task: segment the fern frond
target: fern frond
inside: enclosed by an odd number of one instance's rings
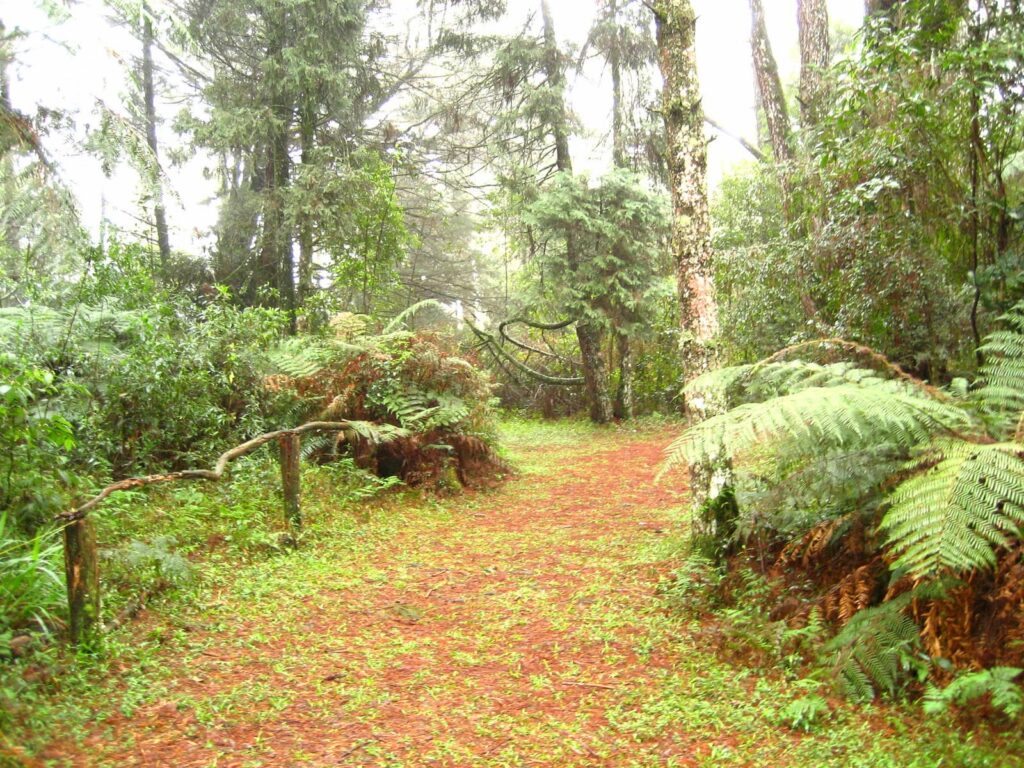
[[[980,371],[978,382],[981,386],[975,391],[975,400],[990,417],[993,434],[1003,437],[1010,435],[1020,419],[1024,406],[1024,302],[1020,302],[999,319],[1005,327],[988,335],[979,349],[986,360]]]
[[[377,424],[370,422],[352,420],[348,422],[351,432],[373,444],[383,443],[409,436],[409,431],[403,428],[387,424]]]
[[[282,373],[294,378],[303,378],[312,376],[321,371],[330,361],[329,352],[309,338],[299,337],[291,337],[283,340],[266,354],[276,372]]]
[[[813,386],[763,402],[745,404],[691,427],[668,447],[660,474],[683,462],[692,464],[711,461],[724,454],[735,458],[758,445],[771,440],[773,450],[796,456],[814,456],[841,449],[854,450],[884,443],[907,448],[926,441],[935,434],[960,430],[970,424],[968,415],[955,405],[938,401],[900,382],[871,377],[856,383],[849,382],[827,387]]]
[[[849,697],[863,701],[872,699],[879,693],[895,694],[902,676],[902,660],[914,651],[919,643],[919,627],[903,612],[915,594],[910,591],[889,602],[859,611],[834,638],[824,646],[825,652],[834,652],[833,671],[840,689]]]
[[[883,519],[881,529],[887,533],[889,545],[900,555],[893,566],[905,568],[914,576],[928,575],[947,568],[957,572],[995,566],[996,548],[1007,543],[1007,535],[1018,535],[1018,524],[1024,521],[1024,446],[1017,444],[976,445],[963,441],[947,441],[935,448],[941,458],[931,469],[901,484],[892,495],[892,506]]]

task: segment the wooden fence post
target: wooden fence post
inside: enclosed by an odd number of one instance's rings
[[[71,642],[77,645],[91,637],[99,619],[100,605],[99,560],[94,526],[87,517],[69,522],[63,530],[66,578],[69,610],[69,632]]]
[[[301,436],[296,433],[290,433],[280,437],[280,458],[285,517],[293,534],[297,535],[301,530],[302,523],[301,514],[300,488],[301,470]]]

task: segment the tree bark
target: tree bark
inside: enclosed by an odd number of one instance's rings
[[[608,391],[607,367],[602,352],[603,330],[592,321],[581,318],[576,325],[576,333],[581,352],[581,359],[591,420],[597,423],[606,423],[612,419],[612,406]],[[549,87],[557,94],[558,104],[551,117],[551,129],[555,140],[556,166],[560,172],[572,173],[572,165],[568,141],[568,124],[564,99],[564,77],[548,0],[542,0],[541,5],[543,22],[545,55],[544,68]],[[579,268],[579,255],[575,239],[571,231],[566,233],[567,261],[572,272]]]
[[[313,223],[311,214],[307,211],[302,217],[299,224],[299,253],[297,299],[300,305],[313,293]],[[300,161],[303,166],[311,164],[315,138],[314,118],[308,110],[304,110],[300,120],[300,136],[301,152]]]
[[[613,168],[622,169],[627,167],[624,130],[624,112],[622,88],[622,67],[620,46],[618,40],[609,49],[609,61],[612,85],[612,118]],[[632,354],[629,337],[623,332],[616,332],[613,337],[613,343],[617,343],[619,354],[619,381],[613,406],[613,414],[615,418],[626,420],[632,419],[634,414],[633,401],[633,377]],[[618,23],[617,16],[618,9],[617,0],[611,0],[609,7],[611,17],[617,28]],[[609,359],[613,357],[610,352]]]
[[[282,481],[282,492],[284,505],[285,521],[289,528],[291,535],[297,539],[302,527],[301,502],[301,436],[293,432],[282,436],[279,440],[280,452],[280,462]]]
[[[766,123],[769,139],[775,159],[779,163],[789,163],[793,158],[788,111],[776,63],[768,37],[763,6],[761,0],[749,0],[752,21],[751,46],[758,92]]]
[[[152,51],[154,40],[152,20],[148,4],[144,3],[142,7],[143,25],[143,92],[147,143],[151,153],[155,170],[153,175],[154,189],[154,215],[161,268],[165,276],[170,262],[170,249],[168,228],[163,196],[163,176],[160,165],[156,127],[157,120],[155,105],[154,67]]]
[[[676,262],[681,314],[681,354],[684,381],[689,381],[708,370],[714,359],[711,342],[717,330],[717,314],[712,277],[710,226],[706,185],[707,155],[703,113],[696,64],[696,17],[690,0],[658,0],[654,7],[659,63],[664,79],[662,112],[666,128],[668,166],[673,206],[672,251]],[[730,517],[724,504],[732,495],[722,493],[732,480],[728,461],[690,466],[690,485],[695,509],[691,531],[694,544],[716,555],[724,549],[728,531],[720,522]],[[683,406],[688,416],[699,419],[711,415],[713,404],[698,396],[688,399]]]
[[[264,188],[263,233],[258,266],[259,272],[258,279],[253,281],[253,287],[274,287],[279,293],[281,303],[289,314],[291,334],[297,331],[294,267],[292,249],[292,231],[285,212],[285,196],[290,175],[291,130],[294,116],[294,102],[286,87],[280,84],[271,90],[270,112],[273,117],[269,131],[269,150],[264,173]],[[275,70],[285,72],[284,53],[287,41],[287,11],[278,8],[268,23],[270,41],[267,58],[276,62]]]
[[[69,635],[72,644],[84,643],[91,639],[99,619],[100,605],[99,560],[95,531],[92,521],[87,519],[77,519],[66,524],[63,529],[65,568],[69,617]]]
[[[665,123],[669,172],[673,208],[672,251],[676,266],[682,327],[681,350],[684,380],[689,380],[708,370],[713,360],[711,342],[718,329],[712,272],[712,259],[707,190],[707,145],[704,129],[704,117],[697,74],[695,42],[696,17],[690,0],[659,0],[655,7],[659,64],[665,83],[663,94],[663,116]]]
[[[824,74],[830,62],[829,20],[827,6],[825,0],[797,0],[800,56],[801,62],[799,94],[801,117],[801,123],[805,128],[818,124],[824,97]]]

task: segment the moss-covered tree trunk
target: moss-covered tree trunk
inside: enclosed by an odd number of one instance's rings
[[[655,5],[659,64],[665,81],[662,110],[666,129],[668,165],[673,207],[672,248],[677,270],[682,327],[681,352],[684,380],[689,381],[710,369],[714,360],[712,341],[717,331],[717,313],[712,276],[712,257],[707,190],[707,142],[704,131],[704,119],[696,63],[696,16],[690,0],[660,0]],[[711,463],[691,467],[691,490],[698,512],[694,517],[692,531],[695,545],[710,555],[720,555],[729,532],[723,518],[724,504],[732,495],[726,492],[731,476],[728,464]],[[689,417],[699,419],[707,416],[713,404],[698,395],[687,400],[685,407]]]
[[[816,125],[819,120],[824,98],[824,74],[830,60],[829,21],[826,0],[798,0],[798,21],[800,58],[801,62],[799,92],[801,123],[805,128]]]
[[[661,0],[656,5],[657,37],[660,67],[664,78],[663,111],[666,133],[669,176],[673,209],[672,251],[676,267],[682,327],[681,351],[684,377],[689,380],[708,370],[713,358],[711,343],[717,331],[717,313],[712,275],[712,258],[707,190],[707,141],[704,129],[704,117],[697,73],[695,44],[696,16],[689,0]]]
[[[793,158],[788,110],[777,66],[768,36],[762,0],[749,0],[751,16],[751,49],[760,104],[764,114],[769,140],[775,160],[780,164],[790,162]]]

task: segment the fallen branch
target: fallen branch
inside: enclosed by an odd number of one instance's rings
[[[201,480],[218,481],[224,476],[231,462],[268,443],[283,437],[311,432],[324,431],[342,432],[351,429],[365,428],[365,423],[361,424],[347,421],[332,422],[315,421],[290,429],[279,430],[263,434],[230,449],[221,454],[213,469],[194,469],[129,478],[110,484],[94,496],[79,506],[69,511],[58,514],[55,519],[65,524],[84,519],[88,512],[113,493],[134,489],[156,484],[181,480]]]

